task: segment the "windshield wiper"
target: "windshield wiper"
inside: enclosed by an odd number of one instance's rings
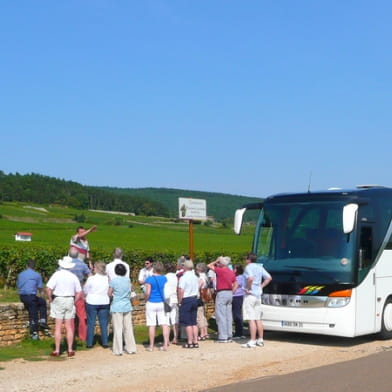
[[[290,268],[297,268],[306,270],[310,270],[315,271],[313,270],[318,270],[318,268],[305,266],[291,265],[290,264]]]

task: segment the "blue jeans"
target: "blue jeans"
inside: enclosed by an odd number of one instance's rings
[[[30,334],[38,331],[39,324],[39,320],[43,320],[47,321],[47,308],[46,303],[44,299],[35,295],[20,295],[20,298],[28,312],[29,316]]]
[[[92,346],[93,344],[95,331],[96,319],[98,317],[100,329],[101,337],[101,343],[104,347],[108,345],[108,331],[109,313],[110,305],[93,305],[86,303],[87,319],[87,346]]]
[[[244,335],[243,330],[243,318],[242,314],[243,296],[233,296],[232,309],[234,325],[235,325],[235,332],[234,336],[239,337]]]

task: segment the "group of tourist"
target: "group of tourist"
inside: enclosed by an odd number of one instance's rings
[[[253,348],[264,345],[263,334],[261,299],[263,289],[271,282],[272,278],[262,265],[256,263],[257,259],[256,255],[252,253],[248,253],[245,260],[246,266],[244,271],[242,265],[236,265],[230,269],[230,257],[221,257],[206,266],[215,274],[215,281],[214,285],[216,293],[215,304],[215,313],[218,330],[218,336],[217,343],[229,343],[236,339],[245,339],[243,328],[243,320],[248,321],[250,336],[250,340],[241,346],[244,348]],[[235,332],[233,335],[233,320],[235,327]]]
[[[215,300],[215,315],[218,331],[217,343],[227,343],[235,339],[245,339],[242,322],[247,319],[249,326],[250,340],[241,347],[250,348],[263,345],[263,333],[261,303],[262,290],[272,279],[266,270],[256,262],[255,254],[247,254],[245,271],[241,265],[231,266],[231,258],[222,256],[209,264],[199,263],[195,266],[187,256],[180,256],[176,264],[155,262],[151,258],[145,261],[144,266],[139,272],[138,282],[144,293],[146,318],[148,329],[149,343],[146,350],[151,351],[155,350],[156,327],[161,326],[163,337],[163,344],[158,348],[163,351],[168,350],[170,344],[178,345],[181,337],[184,341],[181,347],[189,349],[199,348],[199,343],[208,338],[208,324],[205,312],[205,302],[211,300],[213,293]],[[83,227],[78,227],[76,235],[71,238],[69,254],[58,261],[58,270],[51,276],[46,285],[46,292],[50,305],[50,316],[55,319],[54,339],[55,346],[51,356],[59,356],[63,323],[66,331],[67,354],[70,358],[75,355],[73,348],[75,334],[86,343],[87,348],[93,347],[97,317],[99,322],[101,346],[108,349],[108,326],[111,319],[113,330],[113,339],[112,350],[114,355],[135,354],[137,350],[133,330],[131,297],[135,294],[131,285],[129,265],[123,261],[123,251],[117,247],[113,253],[113,261],[107,264],[99,261],[92,264],[89,257],[89,248],[86,236],[95,230],[94,226],[86,231]],[[31,339],[37,340],[39,328],[48,330],[46,311],[46,303],[43,297],[43,287],[41,275],[34,270],[34,260],[29,260],[25,271],[18,275],[17,285],[21,299],[29,313]],[[233,335],[233,320],[235,328]]]
[[[199,348],[199,340],[205,340],[208,326],[204,307],[200,294],[201,290],[206,287],[205,263],[197,264],[195,271],[193,261],[182,255],[177,261],[177,264],[169,263],[154,262],[147,260],[144,267],[139,273],[139,282],[142,286],[145,294],[146,308],[146,321],[149,331],[149,340],[148,351],[153,351],[155,346],[155,334],[157,325],[161,326],[163,335],[163,344],[159,350],[166,351],[170,344],[178,345],[182,329],[185,341],[184,348]],[[172,331],[172,340],[169,339]]]

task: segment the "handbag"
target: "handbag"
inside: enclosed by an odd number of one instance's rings
[[[138,306],[140,303],[139,297],[137,296],[136,292],[132,291],[131,294],[131,302],[132,306]]]
[[[170,305],[166,302],[164,300],[164,309],[165,313],[170,313],[172,309]]]
[[[200,291],[201,297],[204,303],[207,303],[213,301],[213,298],[212,289],[208,288],[202,288]]]
[[[153,276],[159,289],[160,295],[163,301],[164,305],[164,309],[165,313],[170,313],[172,309],[172,307],[166,302],[162,293],[162,291],[157,279],[155,278],[157,277]]]

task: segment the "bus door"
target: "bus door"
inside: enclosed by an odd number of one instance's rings
[[[371,268],[374,257],[373,240],[373,231],[374,229],[372,224],[362,224],[359,228],[359,244],[357,258],[358,267],[357,272],[358,285],[356,292],[356,335],[374,332],[376,316],[376,295],[375,272]]]

